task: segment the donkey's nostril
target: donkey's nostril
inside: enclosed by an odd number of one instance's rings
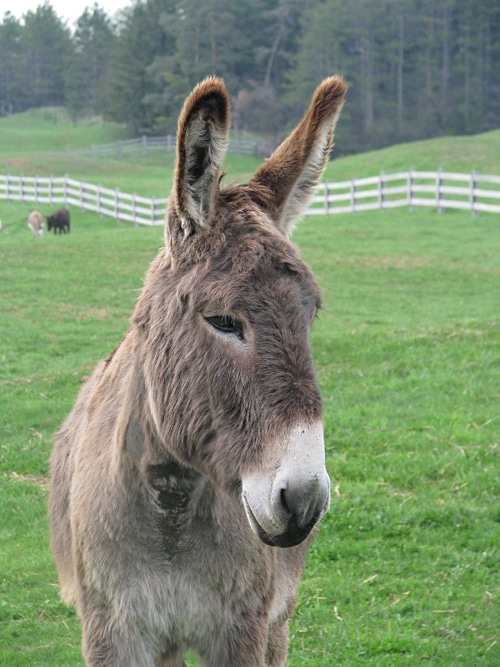
[[[288,478],[279,480],[274,492],[274,506],[275,518],[282,521],[286,521],[289,526],[293,524],[300,528],[314,524],[327,509],[329,500],[329,479],[325,472],[325,475],[314,475],[306,479],[302,478],[292,480]]]
[[[286,488],[282,488],[280,494],[281,509],[286,518],[290,517],[292,513],[290,509],[287,501],[286,494],[287,489]]]

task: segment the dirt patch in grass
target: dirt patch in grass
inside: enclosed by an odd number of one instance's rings
[[[445,272],[466,275],[486,274],[492,276],[500,275],[500,270],[491,260],[497,256],[494,252],[484,256],[490,261],[483,262],[479,258],[471,264],[449,258],[445,259],[430,255],[426,257],[409,255],[380,256],[368,255],[352,255],[346,256],[338,254],[330,255],[326,261],[326,265],[335,265],[341,267],[350,267],[369,270],[387,270],[408,271],[433,268]]]
[[[28,158],[20,157],[11,157],[6,160],[6,166],[13,170],[18,171],[27,170],[28,167],[31,166],[31,162]]]
[[[88,306],[81,308],[81,306],[69,303],[57,303],[50,306],[50,317],[57,319],[66,319],[69,317],[78,320],[104,320],[108,317],[109,313],[107,308]]]
[[[365,268],[375,268],[405,270],[411,270],[416,268],[427,267],[434,263],[432,257],[417,257],[408,255],[376,257],[377,256],[347,256],[335,255],[331,257],[331,262],[340,265],[355,266]]]
[[[12,478],[18,481],[27,482],[35,485],[44,490],[48,492],[50,487],[50,481],[48,477],[38,475],[20,474],[14,472],[10,473]]]

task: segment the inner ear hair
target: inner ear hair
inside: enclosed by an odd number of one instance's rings
[[[273,193],[269,208],[269,212],[276,224],[282,231],[289,233],[300,217],[304,214],[326,165],[333,142],[333,135],[336,122],[343,104],[348,85],[341,76],[334,76],[326,79],[319,85],[314,94],[310,105],[301,122],[257,171],[252,182],[264,186]]]
[[[223,81],[215,77],[209,77],[195,88],[185,104],[179,120],[176,172],[174,186],[174,194],[176,198],[177,210],[185,235],[195,231],[196,227],[202,228],[209,225],[219,181],[219,171],[226,154],[229,130],[229,100]]]

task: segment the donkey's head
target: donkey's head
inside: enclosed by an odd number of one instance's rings
[[[309,330],[320,304],[319,288],[288,237],[294,223],[304,212],[327,161],[332,143],[334,126],[345,96],[346,84],[340,76],[327,79],[316,90],[310,108],[297,128],[259,169],[248,184],[220,188],[220,171],[229,138],[229,101],[222,79],[210,78],[199,84],[187,100],[179,120],[176,173],[166,221],[165,247],[151,267],[134,319],[139,328],[148,408],[161,443],[179,462],[204,474],[230,493],[240,494],[250,526],[264,543],[288,548],[304,540],[328,507],[330,482],[325,467],[321,401],[314,374],[309,343]]]

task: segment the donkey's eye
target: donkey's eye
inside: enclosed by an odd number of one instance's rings
[[[222,316],[215,316],[205,317],[205,320],[215,329],[220,332],[235,335],[240,340],[244,340],[244,336],[243,325],[241,321],[229,315],[224,315]]]

